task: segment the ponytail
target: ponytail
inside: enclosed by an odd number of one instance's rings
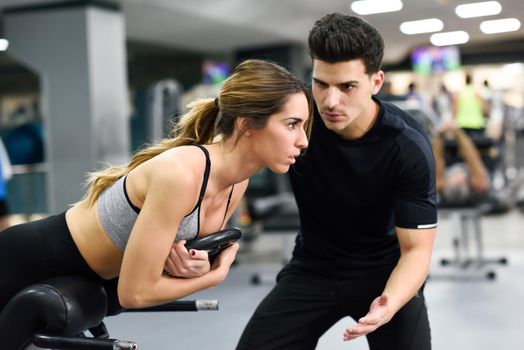
[[[158,143],[147,147],[136,153],[126,167],[110,167],[101,171],[89,173],[86,185],[88,189],[82,200],[89,207],[93,205],[101,193],[119,179],[127,174],[139,165],[167,150],[178,146],[210,143],[215,137],[216,122],[219,110],[215,99],[200,99],[190,104],[190,111],[180,119],[171,132],[172,138],[163,139]]]

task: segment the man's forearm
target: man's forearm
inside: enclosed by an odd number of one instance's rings
[[[424,282],[429,271],[429,267],[431,256],[431,252],[421,248],[413,248],[407,252],[403,253],[397,265],[391,274],[388,280],[384,291],[390,299],[390,311],[393,315],[409,301],[413,298]]]

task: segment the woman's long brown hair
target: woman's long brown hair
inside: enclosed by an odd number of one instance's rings
[[[312,98],[308,88],[303,82],[281,66],[271,62],[257,59],[243,61],[233,71],[231,76],[224,82],[216,99],[206,99],[198,100],[189,105],[190,111],[180,119],[171,132],[172,138],[167,138],[136,153],[125,167],[110,167],[102,171],[90,173],[87,181],[88,189],[82,201],[90,207],[95,203],[99,195],[116,181],[141,164],[165,151],[177,146],[212,143],[216,136],[220,134],[223,139],[229,138],[234,132],[236,118],[240,116],[247,119],[239,133],[239,137],[248,129],[260,129],[265,126],[270,116],[281,111],[290,96],[299,93],[304,93],[309,103],[309,118],[306,124],[306,132],[309,138],[312,122]]]

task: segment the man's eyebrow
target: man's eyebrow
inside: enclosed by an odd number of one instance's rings
[[[340,86],[341,85],[352,84],[354,84],[352,85],[360,83],[356,80],[352,80],[345,82],[341,82],[334,85],[336,85]],[[320,79],[314,77],[312,78],[315,82],[324,84],[328,85],[330,85]]]

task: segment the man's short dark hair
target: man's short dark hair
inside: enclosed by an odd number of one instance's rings
[[[361,18],[337,13],[333,13],[327,15],[316,21],[309,34],[308,41],[310,54],[312,58],[330,63],[334,63],[358,59],[362,59],[368,75],[380,70],[383,56],[384,46],[383,40],[379,32],[372,26]]]

